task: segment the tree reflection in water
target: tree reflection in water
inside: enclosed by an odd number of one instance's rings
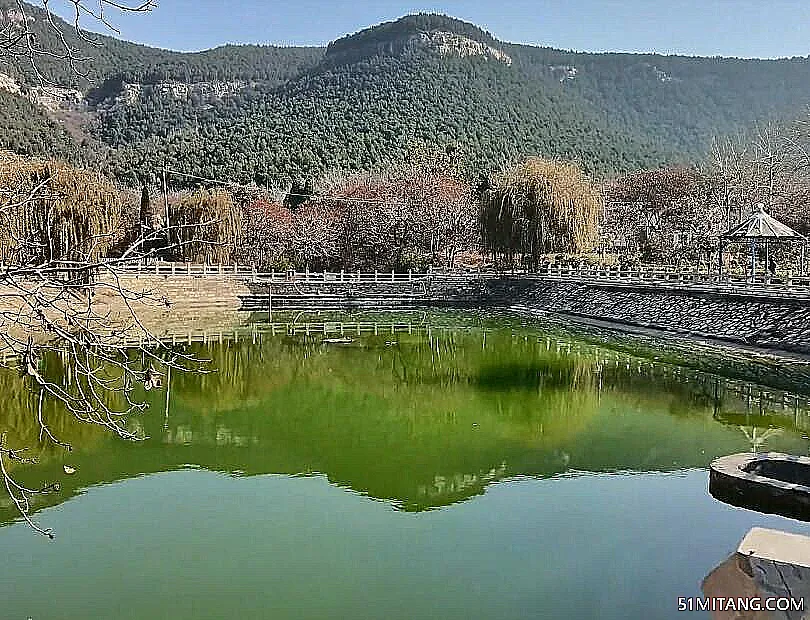
[[[276,474],[325,476],[334,484],[389,502],[401,510],[418,511],[441,507],[473,497],[494,482],[516,476],[578,475],[584,472],[672,471],[705,466],[716,456],[764,445],[804,452],[807,448],[797,419],[764,408],[763,413],[784,423],[784,434],[756,430],[742,435],[738,428],[750,424],[738,384],[523,328],[426,329],[400,333],[365,333],[332,343],[323,334],[265,333],[204,344],[176,345],[178,351],[211,360],[216,372],[202,375],[178,373],[170,377],[169,388],[138,393],[151,404],[150,412],[127,421],[128,431],[152,438],[136,444],[116,442],[98,428],[48,411],[57,431],[77,448],[70,458],[78,473],[64,476],[64,453],[42,443],[38,465],[14,464],[21,481],[60,480],[62,495],[45,499],[38,506],[56,503],[88,486],[191,465],[241,475]],[[0,388],[7,397],[3,425],[20,442],[35,442],[38,433],[31,398],[15,376],[0,373]],[[13,511],[2,510],[2,520],[14,519]]]

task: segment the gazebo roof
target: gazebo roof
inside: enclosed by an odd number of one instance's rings
[[[748,219],[725,232],[720,236],[725,239],[740,240],[782,240],[786,241],[795,240],[804,240],[805,237],[788,226],[780,222],[765,212],[764,205],[760,202],[757,209]]]

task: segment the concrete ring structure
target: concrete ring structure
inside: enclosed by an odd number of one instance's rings
[[[740,453],[719,458],[713,461],[710,466],[709,492],[715,498],[735,506],[752,509],[761,512],[773,513],[810,522],[810,458],[779,453]]]

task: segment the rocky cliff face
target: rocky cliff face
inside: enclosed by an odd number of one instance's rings
[[[82,92],[76,89],[48,86],[39,86],[29,89],[28,94],[29,99],[34,103],[42,107],[49,112],[54,112],[63,109],[70,109],[83,104],[84,100],[84,96]]]
[[[493,59],[508,65],[512,65],[512,58],[504,52],[482,42],[449,32],[437,31],[416,35],[412,38],[417,40],[417,45],[434,50],[442,56],[449,56],[468,57],[479,56]]]
[[[83,103],[84,96],[82,92],[75,89],[46,85],[23,87],[13,76],[0,72],[0,88],[13,94],[25,97],[35,104],[40,106],[49,112],[67,108],[73,108]]]
[[[130,105],[136,102],[146,93],[155,93],[178,100],[196,98],[202,103],[222,99],[254,85],[243,81],[221,81],[186,83],[178,81],[169,81],[153,84],[123,83],[119,91],[98,103],[103,107],[109,107],[113,105]],[[50,112],[86,106],[95,107],[89,104],[85,93],[76,89],[48,85],[36,86],[23,86],[13,76],[0,72],[0,88],[15,95],[23,96]]]
[[[454,57],[465,58],[478,56],[508,65],[512,64],[512,58],[504,52],[483,42],[450,32],[440,31],[423,32],[372,44],[367,44],[350,52],[332,54],[330,58],[331,62],[352,61],[360,56],[387,55],[412,55],[422,52],[434,53],[442,57]],[[154,94],[179,100],[193,98],[203,103],[219,100],[238,93],[242,90],[255,87],[255,83],[244,81],[183,82],[179,81],[167,81],[152,84],[123,82],[118,92],[101,103],[101,107],[108,107],[112,105],[132,105],[146,95]]]
[[[514,62],[507,53],[485,42],[452,32],[443,30],[427,30],[416,32],[401,32],[385,38],[367,40],[360,38],[351,43],[343,43],[329,47],[325,57],[325,65],[331,66],[356,62],[378,56],[391,56],[408,57],[427,52],[443,57],[458,57],[462,58],[481,57],[510,65]]]
[[[21,87],[13,77],[9,75],[4,73],[0,73],[0,89],[5,90],[13,94],[21,95]]]
[[[27,22],[33,22],[34,18],[30,16],[27,16],[16,8],[10,8],[4,9],[0,8],[0,24],[13,27],[20,26]]]
[[[250,86],[246,81],[221,81],[188,83],[177,81],[167,81],[154,84],[128,83],[123,83],[121,90],[115,98],[116,103],[130,104],[135,102],[146,92],[150,90],[161,95],[177,99],[186,99],[190,97],[196,97],[203,101],[218,100],[237,93],[243,89]]]

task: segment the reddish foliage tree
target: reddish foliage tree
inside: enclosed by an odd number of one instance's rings
[[[317,270],[336,269],[341,267],[340,252],[340,225],[341,213],[331,205],[311,201],[298,208],[293,215],[289,247],[290,257],[297,266]]]
[[[396,269],[421,268],[430,265],[452,265],[457,252],[475,245],[477,239],[475,221],[476,210],[471,187],[451,174],[417,169],[412,171],[377,175],[354,176],[340,179],[328,189],[328,198],[317,199],[319,203],[330,205],[339,215],[341,263],[347,268],[389,268]]]
[[[293,216],[289,209],[278,203],[265,200],[259,200],[248,204],[242,208],[243,229],[238,251],[238,260],[243,263],[253,263],[262,268],[286,269],[290,263],[290,248],[293,226]]]

